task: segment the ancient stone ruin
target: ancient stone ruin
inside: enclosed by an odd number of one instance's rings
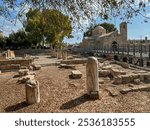
[[[35,104],[40,102],[40,94],[39,83],[35,78],[36,74],[32,72],[31,72],[27,69],[22,69],[18,71],[19,77],[18,81],[16,82],[20,83],[25,84],[26,100],[27,104]]]
[[[0,60],[10,59],[14,59],[15,58],[15,54],[14,51],[8,50],[6,51],[4,51],[4,52],[0,54]]]
[[[86,69],[86,82],[87,92],[89,96],[90,94],[90,98],[94,99],[98,99],[99,97],[99,89],[98,74],[99,76],[98,71],[98,60],[94,57],[89,57],[87,62]]]

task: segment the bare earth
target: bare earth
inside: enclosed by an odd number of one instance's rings
[[[18,72],[9,72],[0,74],[0,112],[10,112],[33,113],[33,112],[37,113],[41,113],[46,112],[51,113],[80,112],[84,113],[85,112],[101,112],[101,113],[105,112],[109,113],[114,112],[112,113],[131,112],[150,112],[150,92],[146,91],[136,92],[131,92],[127,94],[120,94],[115,97],[110,96],[108,92],[104,89],[112,84],[108,79],[104,78],[105,82],[100,88],[100,100],[92,101],[88,99],[86,94],[85,77],[85,65],[78,65],[77,67],[83,74],[82,79],[69,79],[69,75],[72,71],[69,69],[60,69],[56,66],[43,67],[40,71],[36,71],[37,75],[36,78],[40,83],[41,102],[38,104],[28,106],[25,101],[25,88],[24,84],[17,84],[17,78],[13,78]]]

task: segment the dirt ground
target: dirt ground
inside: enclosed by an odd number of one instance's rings
[[[139,113],[144,112],[150,112],[150,92],[146,91],[136,92],[132,92],[125,94],[120,94],[115,97],[110,96],[108,92],[105,91],[105,88],[111,85],[111,82],[105,77],[105,82],[100,88],[100,99],[94,101],[89,99],[86,94],[85,75],[85,65],[78,65],[77,67],[83,74],[82,79],[69,79],[69,76],[72,70],[68,69],[61,69],[56,66],[43,67],[40,71],[36,71],[37,75],[36,78],[40,83],[40,87],[41,103],[32,105],[27,105],[25,101],[25,84],[17,84],[17,78],[13,78],[18,72],[8,72],[0,74],[0,112],[31,113],[35,112],[36,113],[68,113],[73,112],[77,113],[81,112],[84,113],[89,112],[112,113],[135,112]]]

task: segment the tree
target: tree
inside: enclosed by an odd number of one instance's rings
[[[71,23],[68,17],[68,16],[63,15],[61,12],[55,10],[51,10],[47,9],[41,11],[38,9],[30,9],[26,15],[27,19],[24,24],[25,29],[32,37],[32,39],[38,43],[43,43],[43,47],[46,43],[56,44],[62,42],[63,38],[65,37],[69,37],[71,36],[72,28]]]
[[[2,16],[9,18],[14,18],[14,14],[13,17],[10,12],[13,12],[14,10],[19,8],[19,11],[16,16],[17,18],[21,18],[26,11],[24,11],[30,7],[33,8],[39,8],[40,10],[47,9],[54,9],[64,13],[66,15],[73,21],[73,22],[75,26],[77,22],[78,23],[79,27],[83,22],[83,20],[87,20],[87,19],[92,22],[93,22],[93,16],[101,17],[103,19],[109,19],[112,17],[120,17],[121,19],[126,21],[137,15],[142,15],[145,19],[146,22],[148,18],[149,20],[150,18],[146,14],[150,13],[146,11],[146,6],[149,4],[150,0],[138,0],[140,1],[134,0],[20,0],[22,1],[14,0],[1,0],[0,7],[0,12]]]
[[[12,49],[27,48],[31,47],[31,43],[32,45],[30,38],[29,38],[27,33],[22,29],[21,29],[16,32],[11,33],[7,39],[7,44],[5,45]]]
[[[105,23],[98,24],[93,27],[92,26],[88,29],[89,30],[84,33],[84,37],[88,37],[92,35],[92,30],[98,26],[101,26],[106,29],[106,33],[113,32],[111,31],[116,31],[117,30],[114,24],[103,22]]]

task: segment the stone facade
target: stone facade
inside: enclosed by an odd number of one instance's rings
[[[102,28],[104,27],[99,26],[93,29],[92,32],[92,36],[90,37],[84,37],[84,38],[81,44],[81,48],[88,49],[88,50],[92,49],[96,49],[112,47],[124,44],[128,43],[127,42],[127,23],[123,22],[120,25],[120,32],[116,31],[110,32],[111,33],[106,33],[106,29]]]

